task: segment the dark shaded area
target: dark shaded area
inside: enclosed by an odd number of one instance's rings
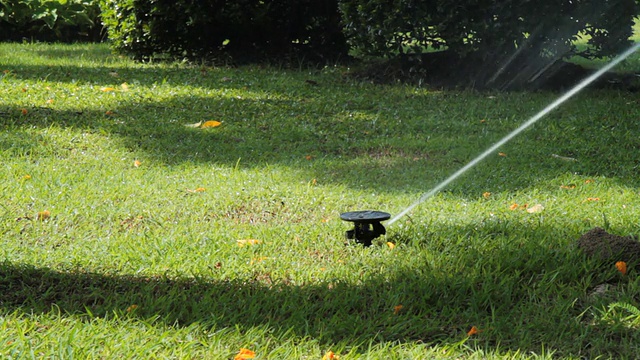
[[[583,234],[577,241],[577,247],[590,257],[610,264],[619,261],[623,261],[632,266],[640,267],[640,243],[636,237],[632,236],[622,236],[609,233],[601,228],[597,227]]]
[[[87,109],[61,111],[42,106],[26,106],[29,116],[22,116],[20,108],[0,108],[0,120],[7,134],[0,147],[21,153],[35,151],[38,143],[19,130],[24,126],[48,127],[52,124],[109,133],[119,137],[127,148],[168,164],[187,162],[209,162],[229,166],[254,166],[282,164],[301,171],[321,183],[337,183],[383,191],[423,191],[449,175],[452,168],[462,166],[507,132],[491,130],[478,119],[469,119],[474,124],[462,130],[450,125],[443,119],[469,116],[467,105],[459,93],[432,93],[389,99],[389,104],[377,103],[361,96],[362,90],[347,85],[337,76],[329,82],[321,79],[319,85],[310,85],[302,75],[298,80],[287,78],[276,91],[272,86],[258,99],[230,97],[220,95],[200,96],[181,94],[162,100],[155,99],[152,92],[142,96],[123,96],[117,107],[103,110]],[[492,189],[521,189],[536,183],[569,172],[590,176],[616,177],[629,186],[639,186],[636,170],[640,163],[639,124],[608,116],[591,121],[574,117],[568,105],[548,116],[544,123],[550,125],[536,127],[511,142],[518,151],[518,157],[513,164],[509,159],[488,159],[481,167],[493,167],[491,172],[473,170],[467,175],[472,181],[462,178],[450,188],[468,194],[477,194]],[[265,92],[248,73],[238,72],[239,78],[230,81],[209,75],[204,68],[146,68],[51,66],[5,66],[12,76],[36,80],[45,74],[48,81],[86,83],[96,84],[97,95],[101,86],[129,81],[150,86],[161,83],[196,86],[224,92],[236,89]],[[392,122],[395,101],[402,101],[405,106],[424,108],[424,121]],[[487,98],[487,107],[477,111],[493,120],[513,116],[515,104],[493,101]],[[223,121],[223,126],[212,132],[183,126],[212,117]],[[362,114],[381,119],[377,126],[365,119],[347,118],[348,113]],[[52,57],[79,55],[74,52],[47,51],[38,55]],[[615,109],[631,119],[636,111],[629,96],[627,110]],[[553,159],[550,152],[580,160],[571,162]],[[333,97],[326,107],[318,108],[316,98]],[[352,161],[356,159],[362,159],[355,172]],[[292,120],[285,122],[273,121],[284,116]],[[355,176],[365,168],[368,177]],[[325,160],[318,165],[307,157]],[[598,143],[586,139],[597,135]],[[118,72],[119,78],[112,77],[111,72]],[[516,119],[510,129],[521,122]],[[469,135],[460,139],[461,131]],[[140,112],[151,115],[140,118]],[[621,100],[628,96],[621,92]]]
[[[462,89],[512,91],[535,91],[539,90],[562,91],[569,89],[596,71],[573,63],[553,58],[544,58],[515,56],[496,63],[485,60],[478,56],[471,55],[463,58],[450,51],[441,51],[415,55],[406,55],[389,60],[362,66],[353,76],[357,79],[369,81],[381,84],[406,83],[420,85],[436,89]],[[609,72],[592,83],[589,88],[636,92],[640,90],[640,78],[638,74]]]

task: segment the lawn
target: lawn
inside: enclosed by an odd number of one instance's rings
[[[182,63],[140,64],[112,54],[105,45],[0,44],[0,234],[0,358],[109,359],[113,358],[232,359],[248,348],[259,359],[441,359],[636,358],[640,348],[640,283],[634,263],[624,276],[614,265],[587,258],[574,246],[578,237],[596,226],[618,235],[640,234],[640,133],[638,93],[586,89],[397,222],[369,248],[346,242],[344,234],[351,226],[338,218],[341,212],[370,209],[398,214],[421,196],[558,97],[558,93],[439,91],[402,85],[376,85],[352,80],[345,66],[292,70],[276,66],[212,67]]]

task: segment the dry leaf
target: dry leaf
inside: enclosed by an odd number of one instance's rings
[[[221,122],[213,120],[210,120],[205,122],[199,127],[204,128],[212,128],[217,127],[221,125]]]
[[[401,305],[398,305],[394,306],[394,314],[396,314],[396,315],[402,310],[403,306],[404,305],[399,304]]]
[[[396,245],[392,242],[387,242],[386,244],[390,249],[394,249]]]
[[[470,330],[467,333],[468,336],[470,336],[478,334],[480,331],[476,326],[472,326]]]
[[[134,311],[138,308],[138,305],[134,304],[133,304],[128,307],[127,306],[126,312],[130,313]]]
[[[134,167],[138,167],[141,166],[141,161],[137,160],[135,160],[134,163]]]
[[[255,358],[255,352],[251,350],[243,348],[241,348],[239,352],[234,358],[234,360],[240,360],[251,359]]]
[[[335,352],[329,351],[322,357],[322,360],[338,360],[339,358],[339,356],[334,353]]]
[[[589,197],[588,196],[587,201],[593,202],[601,200],[597,197]]]
[[[183,125],[187,127],[198,128],[203,124],[202,120],[201,122],[198,122],[193,124],[189,124]]]
[[[237,245],[240,247],[259,244],[261,243],[261,241],[257,239],[245,239],[241,240],[237,240]]]
[[[50,212],[51,211],[45,210],[44,211],[38,212],[37,216],[37,220],[43,221],[44,220],[49,219],[51,215]]]
[[[540,204],[537,204],[527,208],[526,211],[529,213],[536,213],[541,212],[544,210],[544,206]]]
[[[490,192],[485,192],[482,194],[483,198],[488,199],[490,198],[491,194]]]
[[[574,184],[570,184],[568,185],[561,185],[560,188],[563,189],[573,189],[577,186]]]
[[[514,210],[518,209],[519,205],[516,203],[512,204],[509,208],[510,210]]]
[[[116,91],[116,89],[111,87],[102,87],[100,90],[100,91],[105,92],[111,92]]]
[[[615,265],[617,269],[622,275],[626,275],[627,271],[627,266],[626,262],[622,261],[619,261],[615,263]]]
[[[28,110],[24,108],[22,108],[21,111],[22,115],[26,115],[28,114]]]
[[[502,157],[506,157],[507,155],[507,154],[503,152],[499,152],[498,155]]]
[[[31,175],[27,174],[23,176],[23,179],[26,180],[30,180],[32,178]]]
[[[124,91],[128,91],[129,89],[129,87],[127,83],[126,82],[121,84],[121,89]]]

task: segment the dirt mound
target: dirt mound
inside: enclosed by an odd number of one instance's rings
[[[630,236],[621,236],[608,233],[602,228],[596,227],[581,236],[577,241],[577,247],[583,251],[587,256],[605,261],[611,262],[624,261],[628,263],[639,263],[640,255],[640,243],[636,237]]]

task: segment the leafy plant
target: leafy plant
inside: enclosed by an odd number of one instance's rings
[[[24,37],[45,40],[69,41],[83,39],[87,39],[88,34],[94,31],[99,13],[99,9],[95,1],[73,0],[2,0],[0,4],[0,22],[5,22],[0,33],[0,40],[19,40]]]

